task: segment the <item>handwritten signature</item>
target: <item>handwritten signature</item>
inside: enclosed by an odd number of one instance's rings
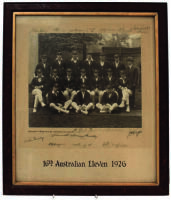
[[[23,143],[27,143],[37,141],[39,140],[43,142],[46,137],[61,137],[59,136],[64,137],[70,137],[87,138],[92,138],[96,139],[97,137],[97,135],[90,134],[91,131],[92,133],[92,128],[74,128],[73,130],[67,131],[28,131],[30,132],[34,132],[49,133],[53,133],[49,135],[42,137],[44,136],[38,137],[33,137],[23,141],[25,142]],[[49,146],[61,146],[64,144],[60,144],[56,145],[58,144],[53,145],[53,143],[49,144]]]
[[[142,130],[130,130],[127,136],[127,138],[131,136],[135,136],[138,137],[141,133],[142,135]]]
[[[120,148],[124,148],[129,146],[126,144],[114,143],[107,141],[106,141],[101,145],[106,148],[107,147],[111,147]]]
[[[87,134],[83,135],[79,135],[74,133],[75,134],[71,134],[67,133],[68,134],[52,134],[51,137],[65,136],[77,137],[82,138],[88,137],[92,138],[96,138],[98,136],[94,135],[91,135]]]
[[[23,141],[26,143],[35,141],[40,140],[42,143],[44,141],[44,137],[35,137],[31,138]]]

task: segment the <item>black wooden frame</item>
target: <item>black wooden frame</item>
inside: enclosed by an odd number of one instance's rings
[[[168,41],[167,18],[167,3],[4,3],[4,16],[3,39],[3,191],[5,195],[58,195],[168,195],[169,191],[169,115],[168,92]],[[160,184],[157,186],[22,186],[12,185],[12,32],[13,12],[87,12],[85,11],[92,12],[158,12],[159,36],[159,88],[160,92],[159,97],[160,107],[159,105],[160,143]]]

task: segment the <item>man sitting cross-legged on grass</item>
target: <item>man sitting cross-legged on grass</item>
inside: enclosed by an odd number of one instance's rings
[[[118,101],[118,95],[114,88],[113,89],[112,85],[109,84],[109,86],[108,84],[105,92],[103,95],[102,99],[102,103],[97,103],[96,106],[100,111],[100,113],[108,113],[106,112],[110,113],[116,109],[117,107],[118,109],[117,99]]]
[[[59,89],[59,85],[58,83],[54,83],[52,90],[49,92],[48,97],[49,107],[54,110],[56,110],[60,113],[61,112],[68,114],[69,112],[70,111],[66,109],[71,105],[72,101],[70,100],[66,101],[66,99],[62,93]]]
[[[87,115],[89,110],[93,108],[93,103],[91,101],[90,93],[86,90],[86,86],[83,82],[83,84],[81,84],[81,89],[74,98],[72,103],[72,107],[76,110],[76,113],[81,112],[82,112],[82,113]]]

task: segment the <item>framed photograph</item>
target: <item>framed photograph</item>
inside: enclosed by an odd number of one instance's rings
[[[168,159],[169,149],[168,140],[169,136],[168,127],[168,78],[167,3],[4,3],[4,16],[3,93],[3,174],[4,194],[17,195],[113,195],[169,195],[169,168]]]

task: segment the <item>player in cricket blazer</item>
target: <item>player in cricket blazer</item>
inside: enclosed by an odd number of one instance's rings
[[[112,85],[108,84],[110,85],[107,86],[102,98],[102,102],[101,103],[97,103],[96,106],[100,111],[100,113],[108,113],[106,112],[110,113],[116,109],[118,108],[118,102],[117,104],[118,99],[118,95],[116,91],[116,90],[113,89]]]
[[[57,69],[58,73],[58,74],[60,77],[61,79],[64,75],[65,69],[65,63],[62,57],[62,52],[57,52],[57,54],[55,60],[52,65],[52,71],[55,67]]]
[[[86,73],[88,77],[91,77],[92,74],[94,69],[96,68],[97,64],[94,59],[93,59],[91,54],[89,53],[88,53],[84,62],[83,61],[83,66],[86,70]]]
[[[69,62],[68,62],[66,67],[70,67],[72,70],[72,75],[73,75],[75,79],[77,79],[80,73],[80,68],[81,68],[83,64],[81,60],[79,58],[78,54],[76,50],[75,49],[72,53],[72,56]]]
[[[93,102],[92,104],[90,94],[86,89],[86,85],[84,83],[81,85],[81,89],[80,90],[74,98],[72,103],[72,107],[76,110],[76,113],[81,112],[82,112],[82,113],[87,115],[89,110],[93,108]]]
[[[94,106],[98,102],[100,103],[104,92],[103,93],[104,87],[103,80],[101,76],[99,74],[99,69],[95,69],[92,77],[91,80],[90,88],[91,92],[90,92]],[[98,97],[98,100],[97,99]]]
[[[89,90],[90,88],[90,79],[86,72],[86,69],[82,67],[80,70],[80,74],[77,80],[76,85],[77,93],[80,89],[82,84],[85,84],[86,85],[86,89]]]
[[[62,80],[61,82],[63,93],[67,100],[73,100],[74,96],[77,94],[76,89],[76,82],[75,78],[72,73],[72,70],[69,66],[66,70],[66,75]]]
[[[134,62],[133,57],[128,57],[127,60],[128,66],[127,64],[126,71],[126,75],[128,79],[129,83],[129,88],[131,89],[132,93],[132,95],[130,97],[130,105],[132,108],[135,107],[135,92],[137,84],[138,78],[138,69],[134,66],[133,62],[133,60]]]
[[[39,67],[36,69],[36,73],[37,75],[32,79],[31,86],[32,90],[32,94],[34,97],[34,104],[33,111],[34,113],[37,112],[37,107],[39,103],[40,103],[43,108],[45,105],[44,101],[43,100],[43,96],[45,95],[46,87],[46,80],[42,73],[42,69],[43,68]]]
[[[126,75],[126,74],[125,70],[121,70],[120,73],[120,78],[118,80],[118,89],[120,89],[122,93],[122,100],[119,106],[120,108],[124,108],[126,105],[126,112],[130,112],[130,108],[129,99],[132,94],[132,90],[131,92],[129,81]]]
[[[48,93],[48,99],[49,107],[53,110],[59,111],[58,112],[58,113],[62,112],[68,114],[69,112],[69,110],[67,110],[70,105],[71,105],[71,101],[69,100],[68,102],[62,93],[59,88],[59,84],[57,83],[56,82],[53,86],[52,90]]]
[[[42,75],[46,78],[48,79],[50,75],[51,70],[51,66],[49,62],[48,64],[47,57],[47,55],[43,55],[42,54],[40,63],[37,64],[35,71],[35,76],[37,76],[37,69],[40,68],[41,68],[42,72]]]
[[[115,83],[116,85],[116,78],[114,76],[111,68],[108,68],[107,70],[107,74],[104,78],[103,83],[104,81],[104,88],[105,88],[109,85],[111,85],[113,89],[114,88],[116,87]]]
[[[107,76],[107,70],[110,66],[109,62],[107,62],[107,61],[104,54],[102,52],[99,57],[99,59],[97,63],[97,69],[99,70],[99,74],[101,78],[102,76],[102,79]]]
[[[54,84],[57,83],[61,84],[60,83],[60,80],[61,82],[60,77],[56,68],[53,68],[50,76],[48,80],[48,92],[52,89]]]
[[[111,66],[113,73],[113,77],[114,75],[115,79],[118,79],[120,75],[120,71],[123,70],[125,70],[125,65],[122,63],[121,62],[118,54],[114,54],[114,59],[112,63],[111,62]]]

